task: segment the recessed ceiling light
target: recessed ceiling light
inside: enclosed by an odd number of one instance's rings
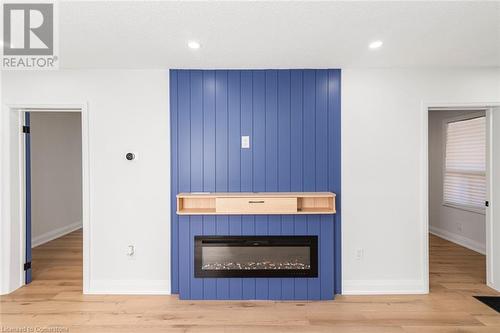
[[[200,44],[199,42],[195,41],[189,41],[188,44],[187,44],[190,49],[199,49],[201,45]]]
[[[383,44],[384,43],[380,40],[375,40],[377,41],[373,41],[369,44],[369,48],[372,49],[376,49],[380,48]]]

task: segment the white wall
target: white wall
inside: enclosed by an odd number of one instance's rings
[[[8,228],[5,223],[0,223],[0,291],[0,295],[10,290],[10,269],[9,264],[7,259],[10,254],[9,248],[10,246]],[[4,172],[3,167],[4,162],[2,161],[0,164],[0,219],[5,219],[4,210],[4,196],[8,193],[2,189],[6,188],[3,185]],[[0,107],[4,106],[3,93],[3,71],[0,71]],[[0,154],[4,152],[2,145],[3,141],[0,134]],[[0,115],[0,127],[2,124],[2,115]]]
[[[425,70],[379,69],[344,69],[342,75],[342,168],[343,288],[345,293],[403,293],[426,292],[424,251],[426,244],[424,236],[425,204],[422,200],[426,167],[422,167],[427,120],[423,115],[423,102],[464,103],[500,101],[500,69]],[[92,251],[91,270],[93,291],[163,291],[169,277],[169,179],[168,80],[166,71],[63,71],[59,72],[43,72],[5,73],[3,88],[8,103],[76,103],[88,100],[90,120],[91,192],[91,241]],[[136,243],[138,254],[136,260],[127,260],[124,247],[132,242]],[[138,153],[138,160],[129,164],[122,156],[128,149]],[[358,248],[364,248],[364,259],[356,260],[355,255]]]
[[[443,205],[443,185],[444,179],[443,175],[444,161],[444,140],[445,136],[443,124],[444,120],[460,116],[470,114],[472,111],[434,111],[429,113],[429,193],[429,226],[430,232],[444,238],[483,254],[485,254],[486,248],[485,214],[465,210],[445,205]],[[483,110],[482,115],[486,114]],[[479,114],[476,110],[475,114]]]
[[[426,241],[424,237],[427,203],[422,201],[426,191],[425,177],[427,165],[422,164],[426,154],[426,134],[427,120],[424,116],[425,104],[476,103],[500,102],[500,69],[410,69],[347,69],[343,70],[342,99],[342,167],[343,289],[345,293],[410,293],[427,291],[425,257]],[[356,260],[356,250],[364,248],[363,260]]]
[[[32,112],[30,119],[31,153],[31,179],[32,247],[45,243],[82,227],[82,147],[81,114],[74,112]]]
[[[168,71],[97,70],[79,71],[68,70],[47,72],[3,72],[3,86],[4,104],[70,104],[87,103],[89,120],[90,196],[90,278],[89,292],[120,293],[168,293],[170,289],[169,178],[169,144]],[[9,111],[4,107],[1,118],[2,148],[9,150]],[[136,246],[136,255],[132,260],[126,256],[127,247],[130,243]],[[4,184],[16,176],[14,170],[4,170]],[[136,152],[137,160],[130,162],[125,159],[125,152]],[[15,288],[17,281],[11,276],[9,289]],[[3,195],[2,200],[5,205],[9,205],[8,197]],[[11,251],[16,252],[15,244],[10,246]],[[15,212],[5,212],[9,218]],[[10,219],[3,218],[2,223],[8,223]],[[3,161],[5,166],[9,167],[8,162]]]

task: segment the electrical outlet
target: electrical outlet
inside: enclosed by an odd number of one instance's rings
[[[355,254],[356,260],[362,260],[364,256],[364,249],[362,248],[357,248]]]
[[[457,226],[457,231],[460,232],[462,232],[463,228],[463,227],[462,223],[457,223],[456,228]]]

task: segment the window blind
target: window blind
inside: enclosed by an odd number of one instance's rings
[[[483,209],[486,195],[486,120],[484,116],[481,117],[457,121],[447,123],[446,130],[444,186],[443,190],[445,203]]]

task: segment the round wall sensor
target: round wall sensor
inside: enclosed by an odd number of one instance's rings
[[[135,158],[135,154],[133,153],[127,153],[126,155],[126,159],[130,161],[134,160]]]

